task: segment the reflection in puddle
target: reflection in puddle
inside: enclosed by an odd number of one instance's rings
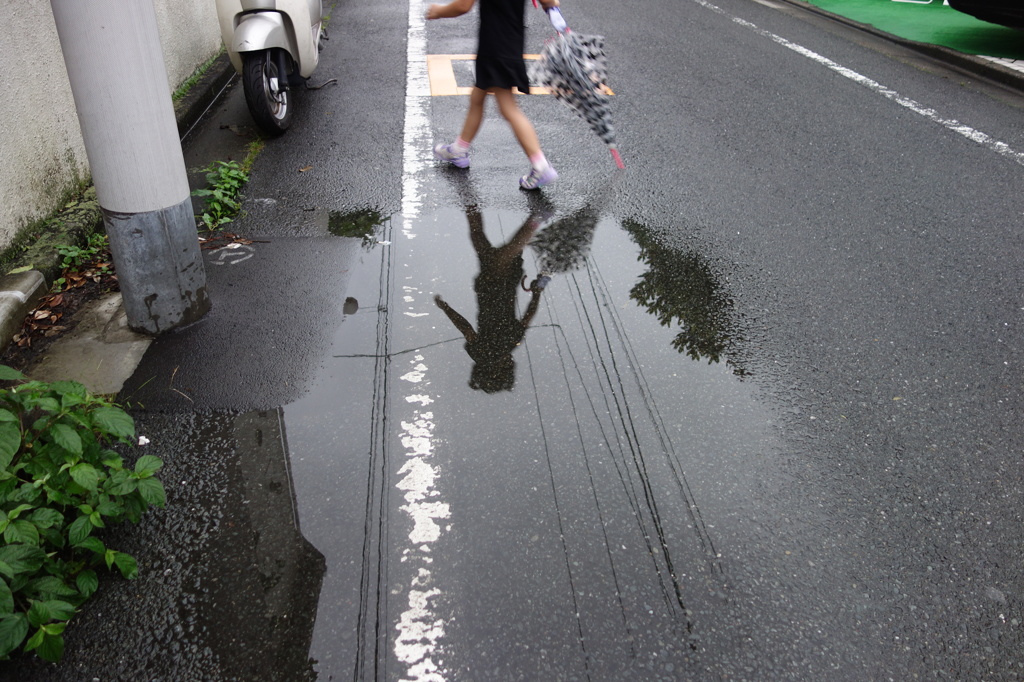
[[[674,334],[648,312],[648,303],[672,309],[673,297],[653,286],[642,308],[629,292],[647,280],[662,286],[681,285],[701,273],[714,294],[701,310],[727,302],[708,271],[691,266],[680,280],[662,275],[672,256],[646,243],[641,227],[626,233],[595,204],[550,220],[545,206],[531,213],[485,210],[466,192],[461,207],[388,223],[372,248],[340,297],[358,298],[360,312],[345,319],[321,380],[308,397],[288,407],[290,436],[300,456],[292,462],[308,493],[300,502],[330,563],[313,650],[321,678],[431,680],[468,679],[648,679],[696,672],[697,642],[724,582],[715,539],[703,519],[704,504],[736,508],[737,462],[759,446],[763,422],[746,386],[722,366],[694,362],[671,346]],[[691,307],[670,316],[673,326],[698,320]]]
[[[518,316],[517,306],[518,292],[525,279],[523,250],[541,225],[542,216],[531,215],[505,244],[495,247],[485,234],[482,215],[475,205],[466,206],[466,216],[469,222],[470,238],[479,261],[480,271],[474,280],[473,286],[477,299],[477,325],[475,329],[469,321],[444,301],[440,295],[435,295],[434,301],[466,340],[465,349],[474,362],[469,382],[471,388],[489,393],[512,390],[515,382],[515,361],[511,353],[522,343],[526,331],[537,311],[543,287],[536,280],[530,288],[530,299],[522,318]]]
[[[681,328],[672,341],[673,347],[695,360],[705,359],[716,364],[733,346],[735,338],[731,316],[732,302],[707,260],[695,252],[681,253],[662,244],[649,228],[634,221],[623,221],[623,226],[640,248],[640,259],[648,267],[630,291],[630,298],[648,310],[663,325],[670,328],[677,323]],[[748,374],[734,357],[726,357],[726,364],[740,377]]]
[[[537,252],[539,271],[547,275],[562,274],[577,269],[583,265],[589,253],[594,234],[600,215],[598,209],[593,205],[588,205],[570,214],[558,219],[539,233],[531,243],[531,247]]]
[[[386,220],[378,210],[366,208],[345,213],[332,211],[328,214],[327,229],[330,234],[337,236],[361,239],[364,247],[372,245],[375,236]]]

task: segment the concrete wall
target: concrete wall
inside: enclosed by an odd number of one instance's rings
[[[3,2],[5,23],[0,29],[0,62],[6,66],[4,96],[0,98],[0,250],[8,246],[19,229],[37,219],[46,217],[61,207],[64,194],[89,176],[88,164],[51,10],[49,0],[13,0]],[[152,0],[157,13],[170,90],[174,89],[200,65],[219,50],[221,44],[214,0]]]

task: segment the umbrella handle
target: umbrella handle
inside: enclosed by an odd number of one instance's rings
[[[610,150],[617,167],[620,169],[625,169],[625,166],[617,149],[618,148],[614,146],[610,146]]]
[[[558,7],[553,7],[553,8],[546,10],[552,25],[558,33],[564,33],[568,31],[567,25]]]

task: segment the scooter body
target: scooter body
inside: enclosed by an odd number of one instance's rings
[[[322,25],[322,0],[217,0],[216,4],[223,42],[234,67],[241,76],[248,106],[258,125],[271,135],[281,135],[290,125],[293,103],[290,90],[304,84],[318,66]]]

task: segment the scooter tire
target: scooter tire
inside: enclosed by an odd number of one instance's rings
[[[275,95],[271,89],[271,78],[278,78],[277,61],[273,59],[271,49],[242,53],[243,68],[242,73],[243,89],[248,107],[253,118],[259,127],[270,136],[279,136],[286,132],[292,122],[293,102],[292,93],[286,89],[282,89]]]

